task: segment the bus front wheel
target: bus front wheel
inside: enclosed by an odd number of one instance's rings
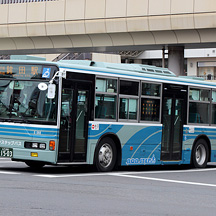
[[[114,142],[111,138],[107,137],[105,138],[103,138],[97,146],[96,148],[95,155],[95,164],[98,171],[106,172],[111,171],[114,169],[116,162],[117,156],[117,152],[116,147]]]
[[[192,163],[194,167],[199,168],[205,168],[207,165],[209,155],[209,151],[207,143],[204,139],[199,139],[195,144],[193,148],[192,155]]]

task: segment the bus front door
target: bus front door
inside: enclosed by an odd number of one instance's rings
[[[163,97],[162,120],[163,127],[162,132],[161,155],[161,161],[181,161],[182,151],[183,128],[183,126],[186,122],[187,100],[187,87],[178,85],[164,84],[163,89]]]
[[[91,93],[90,95],[91,85],[87,82],[69,82],[65,80],[63,82],[62,95],[61,110],[60,133],[58,155],[58,162],[85,162],[86,160],[87,143],[88,129],[89,113],[90,113],[89,109],[90,99]]]

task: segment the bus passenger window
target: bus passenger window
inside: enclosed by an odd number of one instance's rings
[[[119,113],[119,117],[120,119],[137,120],[137,99],[135,99],[129,98],[131,99],[125,98],[120,98],[120,104]]]
[[[189,123],[202,124],[209,124],[210,108],[210,90],[205,89],[191,88],[190,87],[189,96],[189,117],[188,121]],[[205,109],[205,113],[204,111]],[[213,116],[212,117],[213,119]]]
[[[120,94],[127,95],[131,95],[138,96],[139,88],[139,84],[138,82],[134,82],[122,80],[120,82]]]
[[[216,124],[216,91],[213,90],[212,93],[212,118],[211,122],[212,124]]]
[[[159,84],[146,83],[142,83],[142,95],[151,96],[160,97],[161,87],[161,85]]]
[[[116,93],[117,91],[117,80],[115,79],[101,78],[97,78],[96,81],[96,92],[101,92]]]
[[[104,119],[116,119],[116,96],[113,96],[101,94],[97,94],[96,96],[95,105],[95,118]]]

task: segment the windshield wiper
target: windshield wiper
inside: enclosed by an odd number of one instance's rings
[[[10,119],[0,119],[0,122],[12,122],[12,120]]]
[[[13,112],[15,112],[19,115],[17,116],[22,118],[20,119],[14,119],[13,122],[18,123],[23,123],[21,122],[28,123],[30,122],[23,116],[23,114],[16,109],[13,108]]]

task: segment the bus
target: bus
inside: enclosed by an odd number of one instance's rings
[[[1,60],[0,65],[0,157],[7,157],[14,161],[24,162],[31,167],[38,168],[47,165],[68,165],[79,164],[94,165],[98,171],[111,171],[120,166],[143,165],[161,165],[190,164],[197,168],[205,168],[208,162],[216,162],[216,84],[198,78],[186,77],[178,77],[172,72],[165,68],[136,64],[121,64],[98,62],[83,60],[64,60],[56,62],[21,60]]]

